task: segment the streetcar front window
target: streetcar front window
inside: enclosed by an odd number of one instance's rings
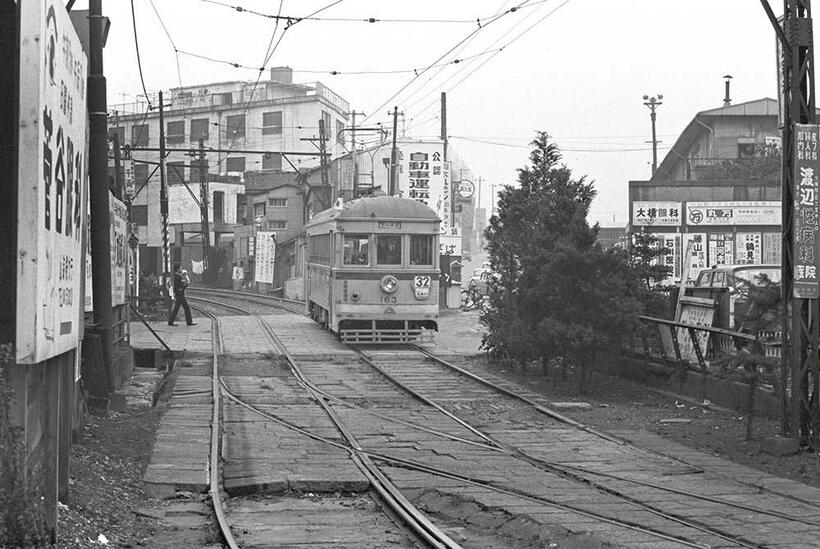
[[[433,266],[433,253],[432,249],[433,245],[433,237],[429,235],[410,235],[410,265]]]
[[[377,235],[377,263],[380,265],[401,265],[402,261],[401,246],[401,235]]]
[[[369,245],[369,235],[363,234],[351,234],[349,235],[344,235],[343,248],[343,252],[344,256],[343,260],[345,265],[369,265],[369,259],[368,255]]]

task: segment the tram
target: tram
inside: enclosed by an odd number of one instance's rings
[[[432,209],[414,200],[391,196],[377,196],[357,199],[318,213],[306,224],[307,254],[304,285],[308,315],[347,343],[390,343],[432,340],[433,332],[437,331],[439,283],[439,219]]]

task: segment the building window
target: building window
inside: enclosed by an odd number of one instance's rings
[[[228,158],[226,162],[226,172],[245,172],[245,157],[234,157],[232,158]]]
[[[755,152],[755,143],[738,143],[738,158],[749,158],[754,156]]]
[[[245,137],[245,114],[242,115],[232,115],[226,117],[226,137],[230,139],[234,137]]]
[[[433,237],[429,235],[410,235],[410,265],[416,265],[433,266]]]
[[[224,222],[224,191],[214,191],[212,200],[213,208],[213,222]]]
[[[268,220],[268,229],[275,230],[287,230],[287,220]]]
[[[131,221],[139,226],[148,226],[148,205],[131,205]]]
[[[332,130],[331,125],[332,122],[330,113],[326,111],[322,110],[321,113],[321,119],[323,123],[325,136],[329,138],[330,134]]]
[[[259,203],[255,203],[254,206],[254,218],[263,217],[265,216],[266,212],[266,204],[263,202]]]
[[[200,139],[207,140],[209,136],[209,127],[210,123],[208,118],[203,118],[199,119],[192,119],[190,123],[190,138],[191,142],[198,142]]]
[[[168,122],[166,126],[166,143],[182,143],[185,139],[185,122],[183,121]]]
[[[120,146],[126,145],[125,138],[125,127],[114,127],[110,129],[109,134],[112,140],[114,135],[116,134],[119,142]]]
[[[263,113],[263,122],[262,135],[282,134],[283,115],[282,111],[271,112]]]
[[[190,164],[190,181],[197,183],[203,180],[207,180],[208,168],[209,170],[208,162],[206,159],[201,161],[192,161]]]
[[[185,162],[170,162],[166,164],[167,172],[167,180],[169,185],[182,184],[185,180],[184,174],[185,174]]]
[[[131,145],[137,147],[147,147],[149,142],[149,126],[144,124],[142,125],[133,125],[131,128],[132,132],[131,139]]]
[[[149,175],[148,166],[147,164],[139,163],[135,163],[134,170],[135,181],[135,185],[137,190],[146,183]]]
[[[220,93],[216,95],[219,97],[219,104],[224,105],[229,105],[233,103],[232,98],[233,100],[233,97],[232,92],[223,92],[225,93]]]
[[[377,264],[382,265],[401,265],[401,236],[397,235],[379,235],[376,237],[377,257]]]
[[[336,142],[344,146],[345,142],[345,137],[343,131],[345,126],[342,121],[336,120]]]
[[[343,263],[346,265],[369,265],[369,260],[368,254],[369,248],[369,235],[363,234],[344,235],[343,248]]]
[[[262,166],[263,169],[269,169],[274,170],[281,171],[282,167],[282,158],[280,154],[274,153],[267,153],[263,155]]]
[[[287,198],[268,198],[268,205],[275,208],[287,208]]]

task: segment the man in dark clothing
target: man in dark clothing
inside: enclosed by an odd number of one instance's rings
[[[180,265],[174,265],[173,287],[174,297],[174,305],[168,320],[168,324],[172,326],[175,325],[175,319],[180,307],[183,307],[187,325],[193,325],[191,313],[189,306],[185,297],[185,290],[188,284],[182,274]]]

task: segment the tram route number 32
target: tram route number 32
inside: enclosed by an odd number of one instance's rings
[[[428,298],[430,294],[431,278],[430,276],[425,276],[420,275],[414,277],[414,294],[417,299],[424,299]]]

